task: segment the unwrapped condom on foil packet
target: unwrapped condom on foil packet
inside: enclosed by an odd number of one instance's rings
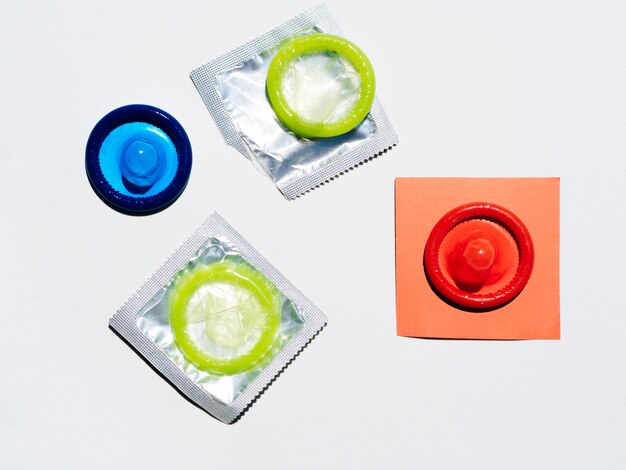
[[[293,199],[355,167],[380,155],[397,144],[398,139],[375,93],[374,70],[366,55],[354,44],[342,37],[338,26],[324,4],[302,14],[262,36],[193,71],[191,77],[209,111],[229,145],[233,146],[272,179],[286,199]]]
[[[232,424],[253,401],[326,324],[326,317],[231,227],[218,214],[213,214],[190,238],[110,320],[110,326],[190,400],[221,421]]]

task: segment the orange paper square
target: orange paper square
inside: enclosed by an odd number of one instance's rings
[[[395,182],[396,252],[396,300],[397,334],[401,336],[436,338],[481,339],[560,339],[560,283],[559,278],[560,182],[559,178],[397,178]],[[534,243],[535,261],[532,274],[524,290],[508,305],[486,312],[468,312],[454,307],[441,300],[428,283],[423,265],[424,248],[431,230],[442,216],[453,208],[469,202],[487,202],[501,205],[516,214],[528,228]]]

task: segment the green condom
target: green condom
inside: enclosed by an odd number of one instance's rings
[[[367,57],[356,45],[338,36],[316,33],[295,38],[282,47],[275,56],[269,66],[266,85],[268,98],[277,117],[282,124],[297,135],[307,138],[326,138],[345,134],[360,124],[370,111],[375,96],[375,78],[373,68]]]
[[[281,321],[282,297],[276,288],[263,274],[246,264],[226,260],[205,265],[199,265],[184,273],[175,282],[169,295],[170,322],[176,344],[188,360],[203,370],[222,375],[234,375],[251,368],[265,357],[271,349],[276,339]]]

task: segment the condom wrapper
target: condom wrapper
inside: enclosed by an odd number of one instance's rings
[[[340,29],[323,4],[307,11],[260,37],[193,71],[190,76],[228,145],[233,146],[273,181],[285,198],[293,199],[384,153],[397,144],[398,140],[378,98],[374,94],[374,79],[371,65],[360,49],[342,37]],[[323,53],[324,42],[328,43],[338,53]],[[273,61],[277,57],[283,57],[285,61]],[[290,108],[297,109],[297,113],[289,113]],[[321,95],[328,99],[315,99]]]
[[[235,422],[257,397],[326,324],[326,317],[243,238],[217,214],[213,214],[191,237],[110,320],[110,326],[146,360],[187,398],[222,422],[229,423]]]

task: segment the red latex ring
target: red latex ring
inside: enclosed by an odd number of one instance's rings
[[[445,214],[437,223],[433,229],[426,244],[424,255],[424,264],[427,275],[432,285],[441,295],[454,304],[472,309],[492,309],[504,305],[513,299],[523,290],[531,275],[534,263],[534,249],[532,240],[529,232],[521,220],[511,212],[503,207],[488,203],[470,203],[458,207]],[[481,219],[497,223],[508,231],[516,242],[519,252],[519,260],[517,269],[511,281],[500,289],[492,293],[471,293],[464,291],[448,281],[442,271],[439,261],[439,253],[442,242],[448,233],[459,224],[472,219]]]

